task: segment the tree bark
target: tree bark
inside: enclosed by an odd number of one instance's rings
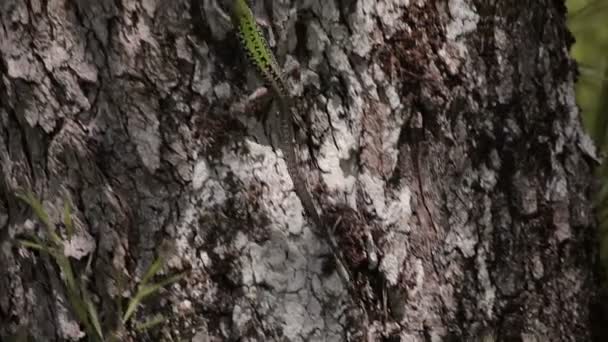
[[[599,275],[595,217],[592,207],[594,148],[582,129],[574,95],[576,67],[568,52],[573,39],[566,27],[564,1],[403,0],[315,1],[254,1],[254,13],[269,24],[264,30],[281,63],[297,71],[287,74],[299,113],[297,146],[302,170],[337,249],[315,233],[294,191],[280,150],[273,149],[272,114],[264,125],[264,108],[234,110],[259,84],[241,56],[235,34],[210,1],[0,0],[0,340],[25,330],[35,341],[76,340],[84,330],[70,310],[58,266],[40,253],[15,242],[21,236],[45,236],[32,211],[15,197],[16,190],[29,189],[39,197],[53,222],[61,222],[65,202],[70,203],[80,239],[72,244],[86,256],[72,259],[77,274],[89,274],[88,290],[92,293],[104,331],[115,331],[120,317],[116,300],[126,303],[164,243],[172,247],[163,274],[188,271],[182,279],[145,301],[134,316],[137,322],[160,313],[167,321],[143,332],[128,322],[120,340],[267,341],[586,341],[600,338],[598,307]],[[350,275],[349,284],[342,282],[331,254],[338,252]]]

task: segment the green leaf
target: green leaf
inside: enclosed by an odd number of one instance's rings
[[[98,336],[104,341],[104,337],[98,315],[97,310],[88,292],[83,286],[82,290],[84,303],[85,303],[90,320]]]
[[[155,259],[155,260],[150,266],[147,271],[140,283],[141,284],[145,284],[161,269],[163,265],[163,261],[161,257],[160,256]]]
[[[21,239],[16,240],[21,244],[28,248],[39,250],[47,250],[47,247],[37,243],[27,240]]]
[[[165,317],[159,314],[143,322],[135,324],[135,329],[138,331],[145,331],[150,329],[153,327],[166,321]]]
[[[92,335],[94,332],[88,319],[88,313],[85,305],[79,296],[78,292],[71,288],[67,287],[66,290],[69,302],[75,315],[79,322],[85,326],[85,329],[89,335]]]
[[[148,285],[146,284],[141,284],[138,288],[138,290],[134,297],[130,301],[127,310],[122,320],[123,324],[126,322],[135,311],[140,302],[147,297],[153,294],[158,291],[163,287],[177,281],[182,278],[186,274],[183,272],[166,278],[160,282]]]
[[[74,290],[74,291],[78,292],[78,287],[69,259],[65,255],[61,254],[55,257],[56,262],[58,265],[64,276],[64,279],[67,287]]]
[[[122,323],[125,324],[131,316],[134,313],[142,298],[141,299],[138,295],[134,295],[129,302],[127,309],[122,319]]]
[[[140,291],[139,291],[142,298],[146,297],[158,291],[162,288],[168,285],[177,281],[181,278],[182,278],[185,273],[183,272],[178,274],[168,277],[161,281],[157,283],[142,286]]]
[[[47,213],[44,209],[42,204],[35,196],[32,192],[28,191],[15,194],[18,198],[27,203],[33,210],[35,214],[38,218],[47,228],[48,233],[51,240],[54,244],[61,245],[63,240],[54,232],[54,228]]]
[[[18,198],[25,202],[33,209],[35,214],[43,224],[47,227],[51,225],[48,215],[44,209],[41,202],[36,198],[34,194],[29,191],[15,194]]]

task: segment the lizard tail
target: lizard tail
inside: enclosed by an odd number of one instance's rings
[[[295,148],[295,132],[294,134],[292,119],[288,103],[289,100],[279,95],[280,110],[279,115],[279,121],[280,149],[283,151],[286,162],[288,172],[294,185],[294,189],[297,195],[300,199],[304,208],[313,221],[319,232],[321,232],[321,220],[315,208],[311,195],[306,186],[306,181],[299,168]]]

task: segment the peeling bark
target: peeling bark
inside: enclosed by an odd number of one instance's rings
[[[351,274],[352,291],[339,279],[328,242],[315,234],[294,191],[280,151],[273,149],[272,119],[265,128],[263,107],[237,114],[234,107],[259,84],[242,59],[234,33],[209,1],[2,0],[0,12],[0,340],[25,329],[34,340],[54,341],[76,339],[83,334],[67,303],[58,268],[38,253],[14,243],[16,238],[41,232],[32,212],[15,197],[15,190],[30,189],[41,198],[52,220],[60,223],[65,201],[71,203],[82,246],[93,246],[89,291],[93,293],[105,330],[117,326],[117,297],[125,303],[164,242],[171,242],[174,250],[164,274],[188,270],[187,276],[144,303],[134,316],[139,321],[160,312],[168,321],[144,333],[127,324],[121,340],[264,341],[364,341],[593,340],[600,332],[594,307],[598,306],[598,272],[594,214],[591,205],[594,148],[582,129],[574,95],[576,67],[567,52],[573,40],[565,25],[565,7],[561,1],[500,1],[464,0],[254,1],[254,12],[270,25],[265,30],[282,64],[297,69],[288,76],[299,110],[298,149],[303,169],[319,209]],[[73,261],[78,274],[86,271],[86,257]]]

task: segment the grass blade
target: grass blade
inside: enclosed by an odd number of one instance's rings
[[[89,294],[83,287],[83,299],[91,322],[97,334],[103,342],[104,337],[98,315],[97,310],[93,303]]]
[[[151,329],[153,327],[166,321],[165,317],[159,314],[141,323],[139,323],[135,325],[135,329],[138,331],[143,331]]]

